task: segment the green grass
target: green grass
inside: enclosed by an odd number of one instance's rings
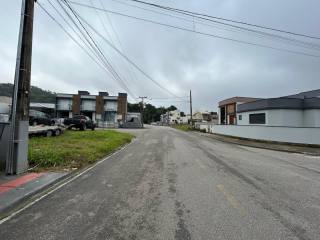
[[[190,125],[186,124],[179,124],[175,125],[172,125],[173,128],[184,131],[192,131],[193,129]]]
[[[38,169],[80,168],[93,163],[125,144],[130,142],[133,137],[131,134],[126,133],[122,133],[112,130],[84,131],[72,131],[70,130],[57,137],[34,137],[29,139],[29,147],[28,158],[30,167],[34,166]]]

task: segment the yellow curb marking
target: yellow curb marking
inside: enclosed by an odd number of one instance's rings
[[[246,211],[235,198],[232,194],[227,191],[226,190],[223,185],[219,184],[218,186],[217,184],[217,187],[223,194],[226,198],[227,200],[233,208],[238,209],[240,213],[245,214],[246,212]]]

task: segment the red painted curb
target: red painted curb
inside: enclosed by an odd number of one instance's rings
[[[22,185],[26,183],[43,175],[42,173],[29,173],[11,181],[4,183],[0,185],[0,194],[8,191],[12,189]]]

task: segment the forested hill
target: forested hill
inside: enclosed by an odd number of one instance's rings
[[[51,103],[55,103],[55,93],[50,91],[44,90],[40,88],[35,86],[31,86],[31,91],[30,89],[31,95],[31,102]],[[12,95],[13,88],[13,84],[9,83],[0,83],[0,96],[4,96],[11,97]]]

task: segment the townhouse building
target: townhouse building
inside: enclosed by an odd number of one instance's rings
[[[101,92],[97,95],[92,95],[87,91],[78,91],[78,94],[70,94],[60,93],[56,95],[56,117],[61,118],[71,117],[75,115],[82,114],[89,117],[94,121],[97,122],[98,126],[103,127],[116,126],[120,123],[126,121],[127,107],[127,93],[120,93],[116,96],[111,96],[106,92]]]

